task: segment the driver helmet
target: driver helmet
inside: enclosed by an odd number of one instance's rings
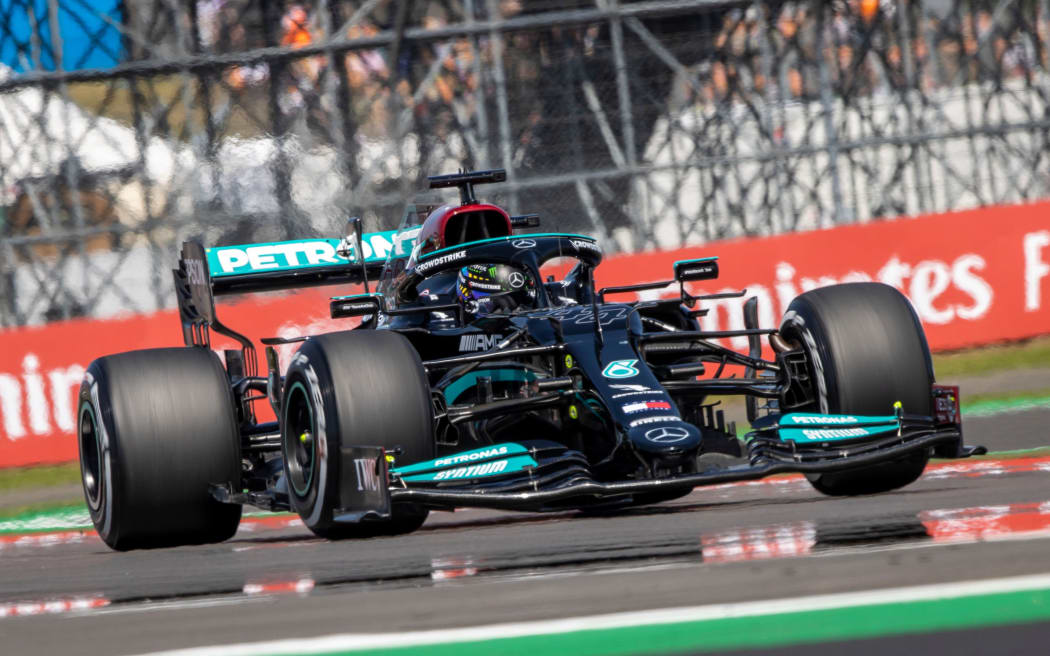
[[[474,264],[462,268],[459,272],[456,285],[457,297],[470,314],[483,314],[514,311],[520,308],[534,308],[536,300],[536,284],[532,275],[525,269],[503,264]]]

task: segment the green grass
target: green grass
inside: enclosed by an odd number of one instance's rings
[[[951,377],[968,376],[975,376],[1013,370],[1050,367],[1050,337],[1041,337],[1022,342],[937,354],[933,356],[935,370],[939,379],[947,380]]]
[[[0,469],[0,494],[9,491],[80,483],[80,472],[78,463],[69,463],[67,464],[5,469]]]
[[[0,469],[0,518],[7,518],[30,512],[39,512],[83,504],[83,496],[79,490],[71,490],[69,494],[56,494],[53,490],[57,488],[80,485],[79,463],[6,469]],[[33,490],[40,490],[39,500],[34,500]],[[12,496],[15,492],[19,493],[17,497]]]
[[[0,520],[7,520],[21,516],[52,511],[65,510],[86,510],[86,506],[82,495],[76,497],[72,497],[45,502],[38,503],[24,504],[6,507],[0,504]]]
[[[1041,399],[1050,397],[1050,387],[1038,389],[1019,391],[997,392],[978,394],[961,394],[963,407],[981,402],[992,401],[1010,401],[1030,399]]]

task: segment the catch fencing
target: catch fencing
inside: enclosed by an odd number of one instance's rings
[[[481,194],[518,212],[540,212],[546,228],[597,234],[607,250],[631,252],[1026,201],[1050,197],[1050,0],[890,0],[729,2],[708,0],[577,1],[511,0],[390,1],[170,0],[0,0],[0,164],[0,327],[172,307],[171,272],[179,242],[192,237],[213,245],[339,234],[348,215],[360,215],[368,231],[396,227],[405,202],[438,202],[425,188],[425,176],[465,169],[506,168],[509,182]]]

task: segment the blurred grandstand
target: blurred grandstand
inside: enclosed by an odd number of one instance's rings
[[[1022,201],[1050,196],[1050,0],[889,0],[728,2],[711,0],[449,0],[440,2],[399,0],[197,0],[0,0],[0,327],[33,324],[64,318],[153,310],[173,305],[169,274],[178,242],[193,236],[215,245],[338,233],[348,215],[362,215],[369,230],[393,227],[428,175],[468,168],[505,167],[509,177],[494,199],[517,211],[540,211],[547,227],[597,234],[609,250],[631,251]]]

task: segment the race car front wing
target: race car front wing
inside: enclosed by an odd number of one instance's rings
[[[677,492],[684,493],[696,487],[761,479],[775,474],[792,473],[809,474],[839,472],[900,459],[924,450],[951,450],[953,457],[961,458],[985,453],[984,447],[963,447],[959,426],[936,426],[931,418],[902,417],[892,435],[852,442],[804,444],[777,440],[756,430],[749,443],[749,463],[719,469],[661,477],[608,482],[595,481],[578,468],[571,476],[553,476],[535,469],[524,485],[520,477],[503,486],[495,483],[452,487],[424,486],[407,481],[395,474],[382,478],[373,474],[363,478],[359,466],[353,476],[344,477],[343,499],[350,500],[359,492],[369,494],[371,499],[385,499],[376,505],[374,514],[365,512],[364,496],[354,503],[354,516],[384,517],[391,504],[411,503],[439,509],[466,507],[539,511],[581,507],[635,495],[673,496]],[[386,472],[385,462],[372,451],[369,455],[378,471]],[[374,488],[382,484],[385,494]],[[360,456],[344,453],[359,461]]]
[[[685,494],[696,487],[754,480],[785,473],[815,474],[841,472],[904,459],[922,452],[946,458],[962,458],[985,453],[986,448],[963,445],[957,388],[934,386],[934,416],[905,415],[898,403],[893,415],[873,416],[794,413],[770,416],[753,422],[753,431],[746,436],[748,463],[687,473],[647,476],[615,481],[596,481],[583,455],[560,444],[543,440],[493,445],[402,467],[393,466],[397,456],[374,446],[343,447],[340,452],[339,508],[333,513],[336,521],[353,522],[389,519],[399,504],[414,504],[435,509],[474,507],[526,511],[548,511],[637,501],[638,496],[657,500]],[[235,493],[227,487],[213,486],[211,495],[221,502],[249,504],[277,510],[291,507],[286,493]]]

